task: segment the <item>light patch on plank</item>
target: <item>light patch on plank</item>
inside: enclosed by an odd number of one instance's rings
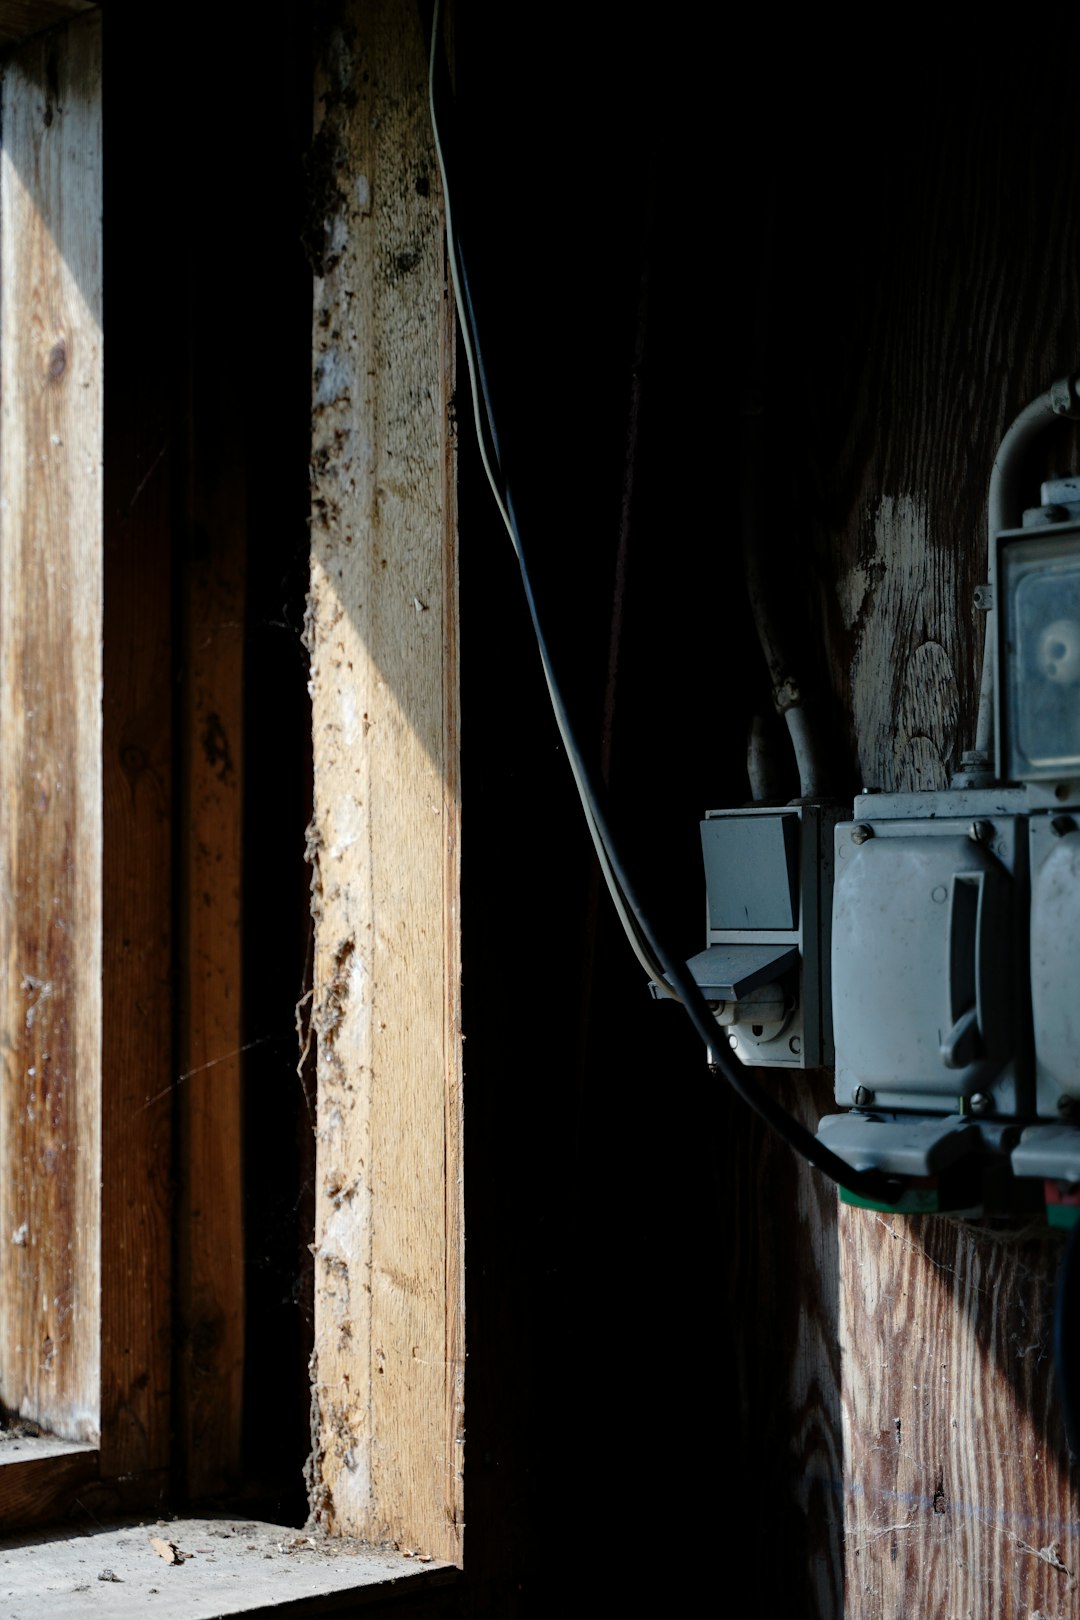
[[[327,849],[327,855],[331,860],[338,861],[360,840],[364,827],[364,819],[362,807],[352,795],[343,795],[336,804],[334,836]]]
[[[928,502],[922,493],[881,496],[869,522],[869,547],[839,582],[838,597],[845,624],[855,637],[851,663],[852,708],[863,785],[888,790],[945,788],[956,738],[959,698],[950,648],[955,639],[952,600],[939,554],[929,543]],[[898,659],[897,649],[913,649]]]
[[[871,568],[861,560],[852,564],[837,582],[836,595],[845,629],[851,630],[856,626],[872,587],[875,576]]]
[[[361,1520],[371,1512],[371,1472],[366,1445],[358,1444],[349,1447],[342,1458],[343,1466],[336,1476],[333,1488],[334,1512],[343,1523]]]
[[[350,1188],[348,1194],[336,1200],[336,1206],[327,1221],[319,1248],[319,1259],[329,1262],[341,1262],[347,1265],[359,1265],[363,1270],[369,1245],[371,1206],[370,1192],[365,1183],[357,1179]]]
[[[354,687],[350,684],[341,691],[341,715],[342,740],[347,749],[355,746],[361,738],[361,719]]]
[[[330,345],[319,355],[315,367],[315,386],[313,404],[315,408],[348,399],[355,368],[341,353],[336,346]]]
[[[945,761],[954,749],[959,713],[959,695],[953,667],[944,648],[937,641],[927,641],[914,649],[905,666],[903,690],[897,715],[894,745],[894,787],[901,791],[924,791],[945,789],[948,785],[948,773]]]

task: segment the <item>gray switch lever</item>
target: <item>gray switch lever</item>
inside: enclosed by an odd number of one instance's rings
[[[973,1006],[962,1014],[942,1041],[940,1048],[942,1061],[948,1069],[964,1069],[983,1055],[981,1035],[978,1023],[977,1007]]]

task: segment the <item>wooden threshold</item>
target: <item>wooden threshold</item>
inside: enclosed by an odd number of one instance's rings
[[[81,1490],[97,1481],[99,1474],[99,1453],[96,1446],[49,1437],[9,1437],[5,1434],[0,1439],[0,1525],[6,1530],[57,1520],[69,1511]]]

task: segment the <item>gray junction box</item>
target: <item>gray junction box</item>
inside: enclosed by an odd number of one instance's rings
[[[836,872],[831,940],[837,1102],[855,1111],[823,1120],[819,1134],[853,1165],[898,1168],[899,1143],[904,1143],[907,1173],[932,1175],[944,1149],[1008,1154],[1015,1176],[1062,1180],[1080,1179],[1080,1133],[1071,1122],[1080,1099],[1080,783],[1035,781],[1014,787],[858,797],[854,820],[836,827]],[[921,1172],[914,1164],[926,1147]]]
[[[719,1023],[718,1039],[726,1038],[739,1060],[748,1064],[800,1069],[832,1062],[832,1024],[826,941],[832,895],[833,831],[839,812],[835,807],[811,802],[786,805],[709,811],[701,825],[707,896],[707,948],[688,963]]]
[[[1027,853],[1018,817],[1023,791],[861,795],[855,809],[862,819],[836,828],[836,871],[832,935],[832,968],[837,1102],[890,1109],[955,1109],[974,1096],[988,1100],[994,1112],[1012,1116],[1030,1102],[1017,1036],[1019,990],[1024,978],[1022,939],[1017,925],[1026,888]]]

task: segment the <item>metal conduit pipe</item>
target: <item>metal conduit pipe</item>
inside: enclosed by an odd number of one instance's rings
[[[747,408],[743,417],[743,461],[741,526],[745,583],[756,631],[767,666],[774,704],[786,723],[797,767],[802,799],[823,796],[829,790],[820,746],[803,703],[800,687],[791,670],[786,647],[782,645],[771,606],[770,570],[766,555],[763,514],[764,450],[764,416],[760,409]]]

